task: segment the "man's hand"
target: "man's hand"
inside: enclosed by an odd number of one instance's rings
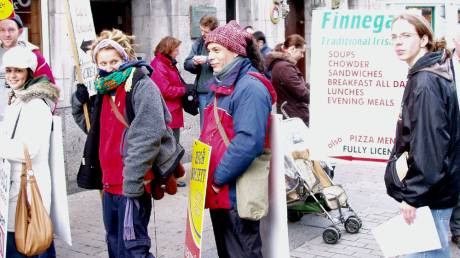
[[[195,65],[199,65],[203,64],[207,62],[207,57],[205,56],[195,55],[192,59],[193,64]]]
[[[409,225],[413,223],[415,219],[416,215],[416,208],[411,206],[405,202],[403,200],[400,205],[400,211],[406,223]]]
[[[214,191],[215,194],[218,194],[220,192],[220,188],[217,186],[213,184],[211,186],[213,191]]]

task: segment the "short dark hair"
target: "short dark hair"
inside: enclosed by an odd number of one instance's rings
[[[254,37],[256,41],[261,40],[265,43],[266,43],[266,38],[263,32],[261,31],[256,31],[255,33],[254,31],[253,37]]]
[[[211,15],[203,15],[200,20],[200,24],[202,27],[206,27],[210,29],[211,31],[218,27],[218,21],[216,17]]]

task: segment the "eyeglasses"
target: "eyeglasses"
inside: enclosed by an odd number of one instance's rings
[[[395,42],[399,40],[404,41],[408,40],[409,39],[414,36],[418,36],[418,34],[416,33],[401,33],[400,35],[392,34],[391,37],[392,41]]]
[[[306,47],[302,46],[304,47],[296,47],[295,46],[294,51],[305,52],[306,51]]]

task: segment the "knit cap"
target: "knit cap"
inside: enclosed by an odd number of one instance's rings
[[[252,40],[252,35],[246,32],[236,21],[233,20],[223,26],[219,27],[207,34],[205,41],[206,48],[210,43],[216,43],[223,46],[229,50],[241,56],[247,56],[246,49],[247,44],[247,40]]]
[[[23,28],[24,26],[22,20],[19,15],[15,13],[12,17],[8,18],[9,20],[13,20],[17,24],[19,29]]]

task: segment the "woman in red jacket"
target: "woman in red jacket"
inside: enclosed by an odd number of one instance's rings
[[[151,78],[159,88],[166,102],[168,109],[172,116],[172,121],[167,125],[174,130],[173,131],[177,142],[179,142],[180,134],[180,130],[184,125],[182,105],[181,97],[185,94],[186,90],[185,84],[180,75],[176,65],[177,62],[175,58],[178,56],[181,41],[171,36],[167,36],[162,39],[155,48],[155,56],[150,65],[153,69],[154,72],[152,73]]]
[[[176,66],[176,58],[179,52],[179,47],[182,41],[170,36],[166,36],[159,42],[155,49],[155,56],[150,64],[153,69],[153,73],[151,74],[151,78],[159,88],[173,119],[168,125],[173,131],[175,139],[179,144],[180,136],[180,128],[184,127],[183,109],[181,100],[186,91],[185,84]],[[185,186],[185,183],[178,181],[177,186]]]

